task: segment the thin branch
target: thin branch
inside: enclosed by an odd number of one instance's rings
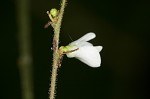
[[[56,85],[57,73],[58,68],[60,64],[58,63],[60,63],[61,55],[59,53],[59,49],[58,51],[59,45],[59,37],[61,25],[62,20],[65,6],[66,6],[66,1],[68,0],[62,0],[61,5],[61,7],[59,13],[57,17],[58,18],[56,22],[51,24],[55,24],[55,26],[53,26],[54,30],[53,45],[53,61],[52,70],[51,79],[51,83],[49,91],[50,94],[49,99],[55,99],[55,89]]]

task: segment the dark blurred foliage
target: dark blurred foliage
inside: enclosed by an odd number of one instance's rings
[[[57,95],[56,99],[148,99],[149,75],[149,48],[150,19],[150,8],[149,3],[145,0],[100,0],[68,0],[68,4],[65,10],[65,12],[61,30],[60,45],[66,45],[71,42],[69,34],[74,41],[79,38],[86,33],[91,31],[96,33],[97,37],[91,41],[94,45],[102,45],[103,49],[101,53],[102,63],[100,68],[91,68],[86,65],[75,59],[69,59],[65,56],[63,61],[62,66],[59,70],[58,74],[59,72],[57,83]],[[34,87],[35,99],[48,99],[48,92],[51,73],[50,75],[52,60],[52,51],[51,51],[53,31],[51,27],[45,29],[43,28],[49,19],[47,15],[46,16],[46,11],[54,7],[59,8],[60,0],[31,0],[31,7],[30,12],[31,16],[32,40],[32,48],[34,76]],[[2,0],[1,3],[1,10],[0,14],[1,18],[1,34],[0,38],[1,50],[1,62],[0,66],[1,80],[0,88],[1,92],[0,99],[21,99],[20,77],[17,64],[17,60],[19,55],[18,45],[17,8],[17,1],[13,0]]]

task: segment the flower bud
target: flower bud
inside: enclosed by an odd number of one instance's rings
[[[58,10],[54,8],[53,7],[50,11],[50,14],[53,16],[51,17],[56,17],[58,14]]]

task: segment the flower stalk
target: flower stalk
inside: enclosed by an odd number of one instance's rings
[[[53,58],[52,71],[51,78],[51,82],[49,90],[49,99],[55,99],[55,92],[56,92],[55,90],[56,86],[57,72],[60,65],[60,61],[61,61],[63,55],[61,55],[61,54],[58,48],[59,48],[59,37],[61,25],[62,20],[64,12],[64,9],[66,5],[66,1],[68,0],[62,0],[61,4],[60,11],[59,10],[58,15],[56,15],[55,14],[58,14],[56,13],[53,14],[55,15],[53,15],[52,11],[49,12],[48,10],[47,13],[51,21],[50,23],[54,30],[53,45]]]

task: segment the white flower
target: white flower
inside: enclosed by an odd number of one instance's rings
[[[71,43],[67,46],[64,48],[68,49],[65,51],[71,51],[73,52],[66,53],[67,57],[72,58],[74,57],[78,59],[84,63],[91,67],[99,67],[101,64],[101,60],[100,53],[98,53],[102,50],[102,46],[94,46],[90,43],[86,41],[88,41],[95,38],[96,37],[95,33],[89,32],[91,33],[88,33],[83,36],[77,40]]]

